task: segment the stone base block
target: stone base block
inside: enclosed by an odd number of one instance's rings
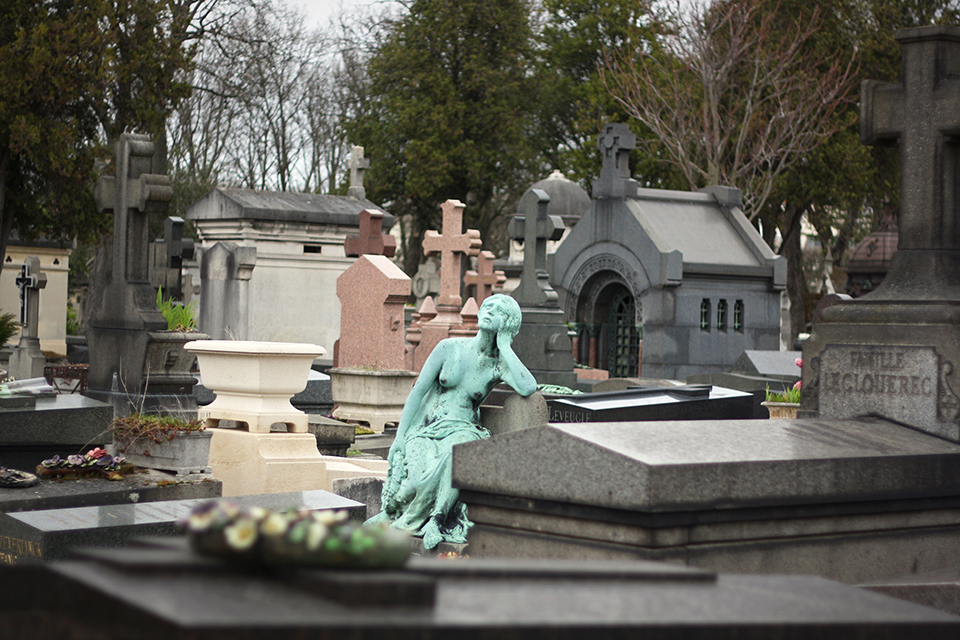
[[[399,423],[404,403],[418,375],[413,371],[393,370],[384,371],[348,368],[334,368],[327,372],[331,379],[333,400],[337,405],[333,416],[338,419],[366,423],[374,432],[382,433],[387,423]]]
[[[330,485],[326,478],[326,465],[317,448],[315,435],[308,433],[255,433],[230,429],[212,428],[209,465],[215,477],[223,483],[223,496],[229,496],[329,489]]]
[[[260,397],[242,397],[232,394],[228,396],[220,396],[211,404],[198,410],[198,418],[204,421],[207,427],[216,427],[221,420],[230,420],[246,424],[250,432],[263,434],[270,433],[272,424],[281,423],[286,425],[289,433],[308,433],[308,415],[294,408],[287,397],[281,399]]]

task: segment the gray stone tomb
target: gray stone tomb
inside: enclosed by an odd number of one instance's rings
[[[20,317],[21,333],[19,342],[11,354],[9,361],[9,375],[18,380],[42,377],[46,360],[41,350],[38,331],[40,299],[40,291],[47,286],[47,275],[40,271],[40,259],[35,256],[27,256],[15,281],[19,289],[20,301]]]
[[[155,640],[180,636],[200,640],[220,638],[256,638],[261,640],[348,637],[358,640],[396,638],[540,640],[589,637],[593,640],[632,638],[720,640],[802,639],[844,640],[878,636],[890,640],[945,640],[957,637],[960,617],[808,576],[758,576],[724,575],[652,563],[550,562],[479,559],[454,561],[414,557],[402,571],[363,571],[286,568],[256,569],[191,553],[185,539],[150,539],[128,549],[87,550],[71,561],[2,569],[0,579],[17,586],[0,601],[0,634],[28,637],[66,637],[69,630],[82,629],[92,634]]]
[[[727,370],[745,349],[779,349],[779,295],[786,283],[786,262],[772,252],[741,211],[741,193],[735,188],[713,187],[697,193],[639,188],[630,176],[628,161],[636,140],[626,124],[608,124],[598,141],[604,164],[599,179],[594,182],[593,203],[554,254],[549,276],[567,320],[580,330],[578,362],[610,371],[611,377],[643,377],[685,380],[690,375]]]

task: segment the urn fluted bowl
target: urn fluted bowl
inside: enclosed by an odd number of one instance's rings
[[[291,432],[306,432],[307,416],[290,405],[290,398],[306,387],[309,372],[314,359],[325,354],[325,348],[314,344],[249,341],[203,340],[187,343],[184,348],[197,356],[203,385],[216,394],[214,402],[199,411],[200,418],[218,423],[221,418],[245,423],[250,431],[269,432],[271,423],[285,422]]]

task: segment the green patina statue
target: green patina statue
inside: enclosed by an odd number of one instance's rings
[[[426,361],[402,411],[396,439],[390,449],[388,476],[382,491],[382,511],[367,522],[389,521],[393,526],[422,536],[425,549],[432,549],[442,542],[465,543],[469,523],[465,505],[458,500],[459,491],[452,487],[451,477],[453,445],[489,437],[490,433],[479,424],[479,407],[496,383],[505,382],[522,396],[530,396],[537,388],[536,380],[513,351],[511,344],[520,327],[521,311],[515,299],[504,295],[493,295],[485,300],[478,312],[478,334],[471,338],[448,338],[437,345]]]

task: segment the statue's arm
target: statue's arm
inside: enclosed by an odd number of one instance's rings
[[[502,380],[510,386],[521,396],[527,397],[537,390],[537,382],[533,376],[512,349],[512,338],[502,333],[497,335],[497,343],[500,355]]]
[[[391,447],[402,446],[410,429],[415,427],[414,423],[418,415],[422,414],[422,404],[429,390],[438,380],[447,352],[447,341],[440,341],[428,357],[404,404],[395,440]]]

